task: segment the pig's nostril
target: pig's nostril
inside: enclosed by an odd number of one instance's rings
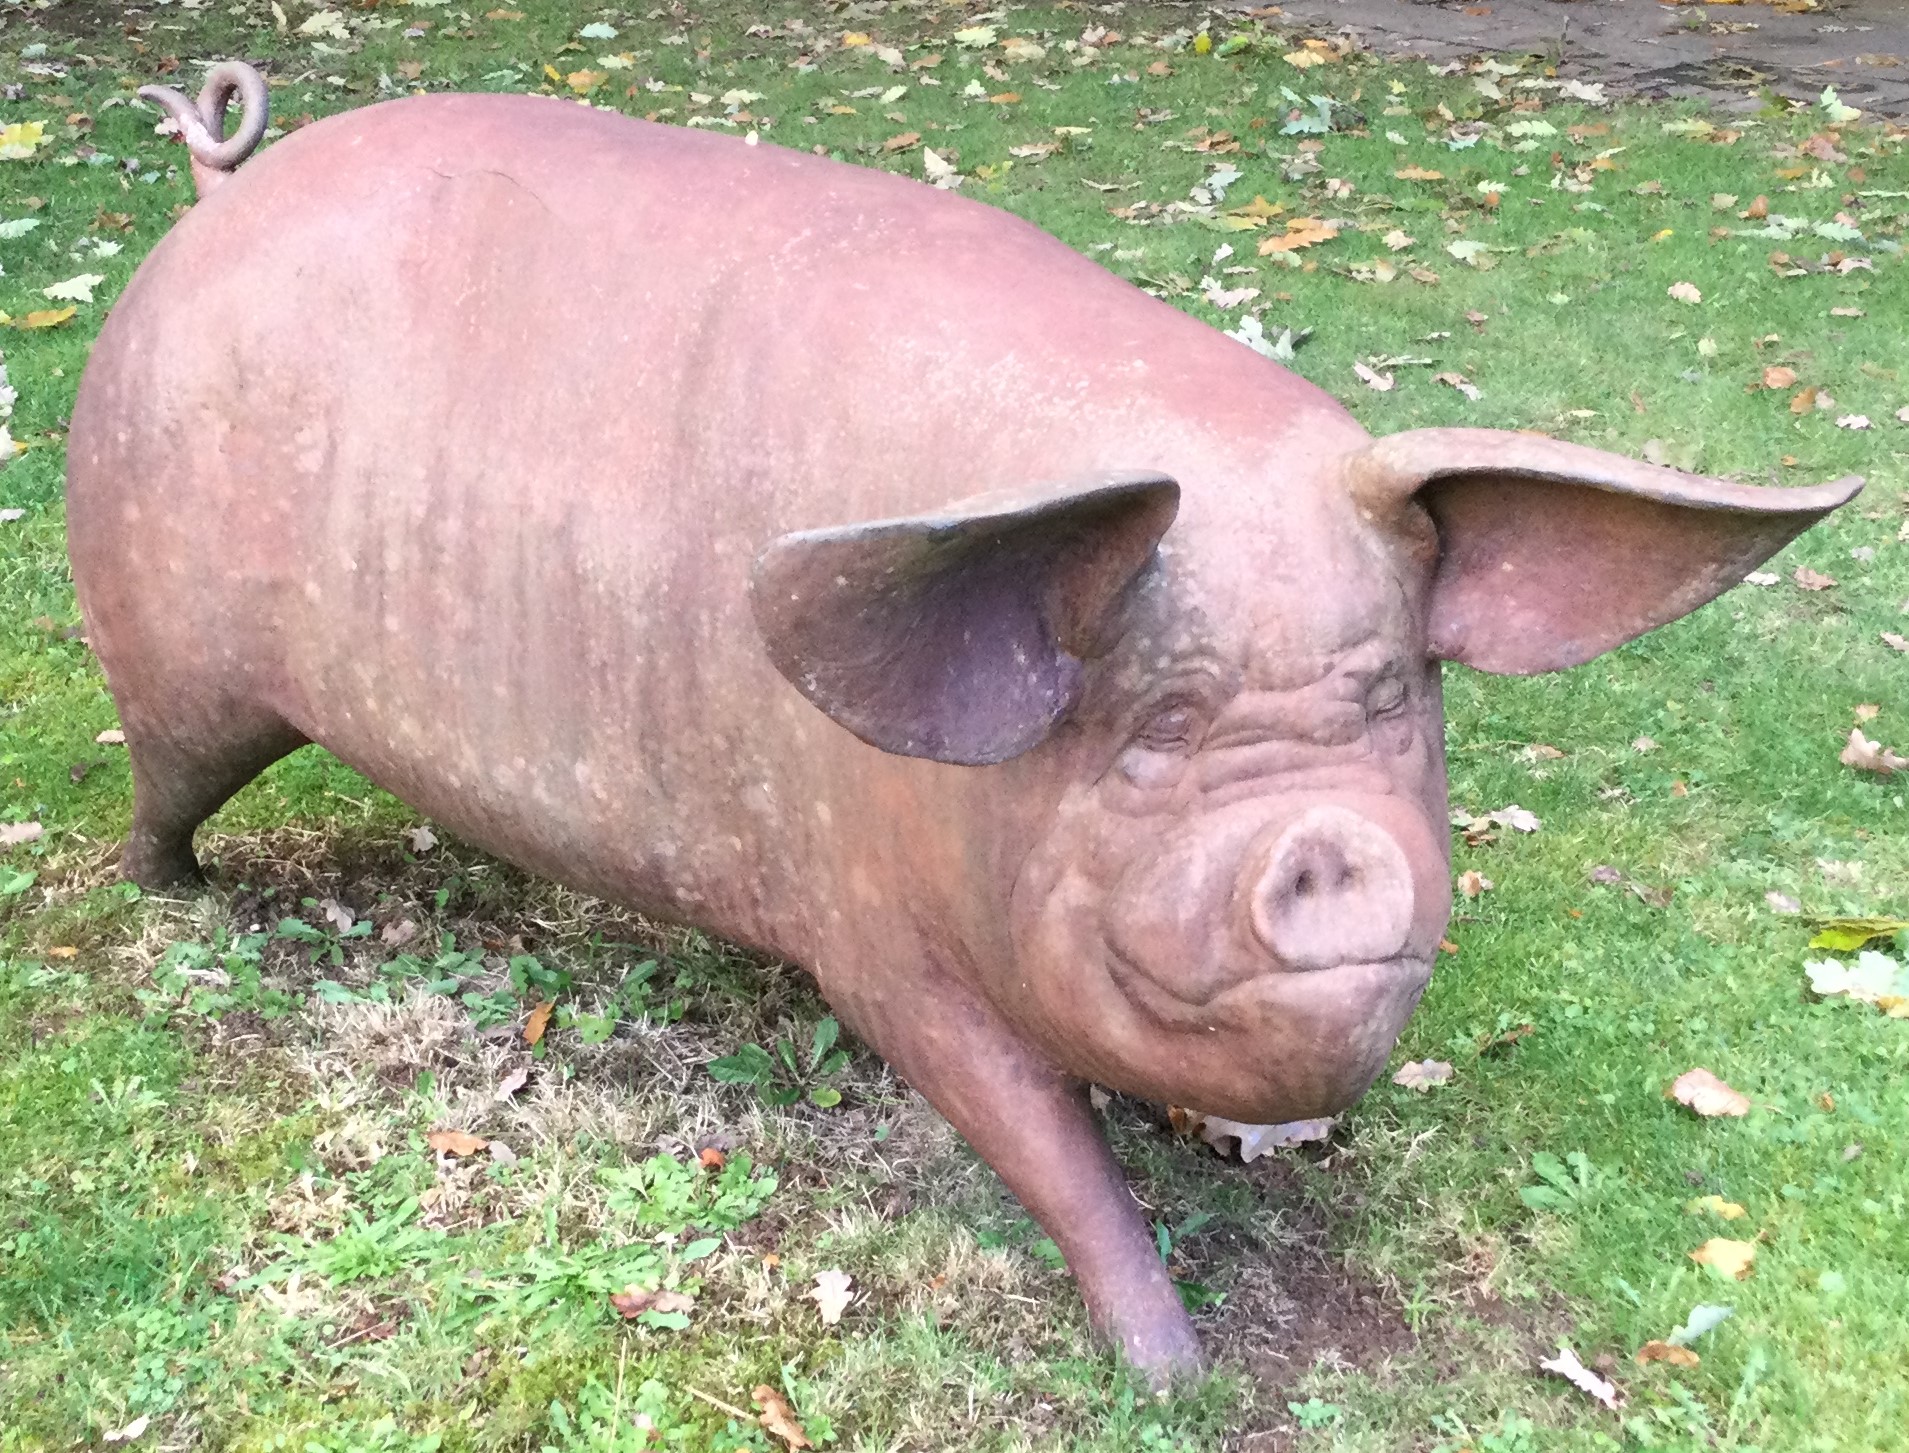
[[[1245,884],[1252,929],[1261,944],[1288,968],[1311,969],[1393,958],[1404,948],[1413,919],[1414,895],[1409,863],[1390,835],[1371,821],[1347,809],[1323,806],[1312,808],[1281,832],[1268,850],[1249,866]]]

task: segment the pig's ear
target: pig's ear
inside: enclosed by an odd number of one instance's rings
[[[1178,485],[1157,475],[1126,475],[1033,495],[989,496],[928,515],[801,532],[777,539],[756,560],[752,589],[755,618],[775,667],[823,712],[864,741],[887,752],[967,765],[1002,762],[1035,747],[1073,707],[1081,691],[1082,660],[1105,649],[1110,616],[1126,587],[1149,560],[1178,509]]]
[[[1348,463],[1348,484],[1361,509],[1377,523],[1423,532],[1425,515],[1436,529],[1436,561],[1428,608],[1428,654],[1499,674],[1533,674],[1577,665],[1698,609],[1863,487],[1853,476],[1809,488],[1762,488],[1691,475],[1540,436],[1484,429],[1425,429],[1381,438]]]

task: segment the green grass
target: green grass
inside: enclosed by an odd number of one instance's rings
[[[1909,426],[1904,133],[1778,106],[1739,119],[1653,106],[1594,107],[1549,87],[1542,57],[1501,78],[1351,57],[1301,70],[1282,58],[1304,38],[1190,9],[971,11],[865,4],[756,17],[728,7],[677,16],[536,1],[340,6],[344,36],[300,35],[310,4],[112,5],[68,1],[0,16],[0,78],[26,87],[4,120],[48,123],[32,157],[0,162],[0,222],[0,308],[20,320],[77,273],[104,279],[64,326],[1,332],[23,451],[0,478],[0,586],[0,817],[47,829],[0,862],[0,1453],[69,1447],[149,1416],[141,1445],[325,1450],[768,1448],[750,1392],[780,1387],[820,1442],[847,1448],[1874,1449],[1906,1447],[1908,1024],[1805,992],[1806,926],[1765,903],[1774,891],[1821,915],[1909,910],[1903,787],[1837,763],[1859,703],[1870,735],[1909,752],[1909,661],[1879,639],[1909,629]],[[572,90],[627,113],[712,121],[919,177],[926,145],[965,175],[962,192],[1016,211],[1204,318],[1309,332],[1292,365],[1345,400],[1375,433],[1442,422],[1520,427],[1763,483],[1869,475],[1870,492],[1778,562],[1783,575],[1568,676],[1515,682],[1448,673],[1453,805],[1534,810],[1543,829],[1455,852],[1496,887],[1458,909],[1455,942],[1398,1054],[1451,1060],[1455,1079],[1424,1097],[1382,1083],[1326,1147],[1230,1166],[1162,1131],[1153,1110],[1116,1100],[1107,1120],[1185,1280],[1225,1297],[1200,1317],[1222,1366],[1209,1385],[1153,1402],[1094,1349],[1050,1247],[938,1121],[858,1047],[846,1068],[813,1074],[804,1058],[827,1011],[795,977],[524,878],[453,844],[415,851],[406,811],[315,751],[277,766],[213,824],[221,891],[193,905],[147,901],[109,879],[130,796],[110,698],[77,633],[59,507],[64,419],[102,313],[190,195],[180,156],[126,100],[138,84],[229,52],[272,61],[281,120],[423,88]],[[1255,198],[1343,225],[1289,268],[1256,254],[1263,232],[1180,209],[1220,165],[1238,169],[1221,209]],[[1663,1098],[1672,1077],[1703,1064],[1757,1102],[1744,1120],[1701,1122]],[[1614,1416],[1535,1368],[1561,1341],[1612,1366],[1629,1402]],[[1704,1302],[1733,1308],[1686,1369],[1630,1361]],[[769,1094],[707,1073],[783,1041],[801,1053]],[[1729,1283],[1687,1259],[1712,1234],[1757,1240],[1754,1274]],[[620,1319],[606,1294],[627,1285],[694,1296],[690,1312]],[[450,1127],[505,1143],[517,1159],[439,1159],[424,1137]],[[851,1273],[858,1298],[834,1328],[805,1296],[823,1269]],[[534,1004],[554,997],[553,1031],[531,1056],[513,1034]],[[1404,357],[1391,391],[1365,388],[1352,365]],[[1260,296],[1221,313],[1204,298],[1205,277]],[[1090,57],[1062,46],[1093,25],[1124,32]],[[727,1146],[726,1203],[695,1152]],[[1747,1210],[1731,1223],[1685,1207],[1713,1193]],[[1794,236],[1739,216],[1761,195]],[[1840,582],[1807,594],[1787,578],[1801,564]],[[1835,404],[1793,413],[1791,396],[1812,385]],[[1038,61],[1002,53],[1016,34],[1046,48]],[[494,1088],[516,1066],[533,1074],[508,1102]]]

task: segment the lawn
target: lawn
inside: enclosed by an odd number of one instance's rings
[[[0,1453],[85,1446],[322,1450],[849,1449],[1890,1449],[1909,1446],[1908,1022],[1810,989],[1813,919],[1909,915],[1904,782],[1838,760],[1851,728],[1909,755],[1909,156],[1909,132],[1839,106],[1765,100],[1728,115],[1614,101],[1526,56],[1465,68],[1384,62],[1243,14],[1123,4],[980,12],[920,4],[625,9],[556,2],[48,1],[0,9],[0,305],[17,453],[0,478],[0,927]],[[158,78],[196,90],[204,63],[230,54],[269,66],[279,126],[424,89],[528,90],[933,179],[1025,216],[1140,285],[1283,356],[1381,432],[1441,423],[1523,428],[1759,484],[1869,477],[1861,499],[1702,613],[1568,675],[1517,681],[1447,671],[1454,810],[1528,809],[1538,830],[1454,833],[1463,886],[1445,959],[1396,1059],[1450,1062],[1450,1081],[1420,1092],[1382,1081],[1330,1137],[1241,1165],[1172,1132],[1162,1108],[1113,1099],[1104,1116],[1218,1364],[1207,1383],[1154,1398],[1094,1345],[1055,1251],[930,1109],[837,1030],[805,977],[529,878],[447,838],[316,749],[293,756],[235,799],[200,840],[216,886],[194,902],[142,897],[111,870],[131,791],[110,697],[79,633],[62,537],[63,428],[102,314],[193,192],[182,157],[133,90]],[[1665,1097],[1673,1078],[1704,1066],[1750,1098],[1747,1115],[1704,1119]],[[1615,1412],[1537,1366],[1564,1344],[1619,1385]],[[1755,1248],[1741,1280],[1690,1256],[1713,1237]],[[1693,1358],[1635,1360],[1680,1328]]]

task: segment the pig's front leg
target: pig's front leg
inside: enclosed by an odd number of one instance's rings
[[[949,1120],[1055,1241],[1073,1274],[1094,1327],[1157,1384],[1204,1367],[1198,1339],[1122,1171],[1106,1145],[1082,1085],[1049,1067],[987,1004],[952,980],[910,976],[900,984],[891,970],[883,975],[841,975],[856,987],[829,995],[865,1039]]]

